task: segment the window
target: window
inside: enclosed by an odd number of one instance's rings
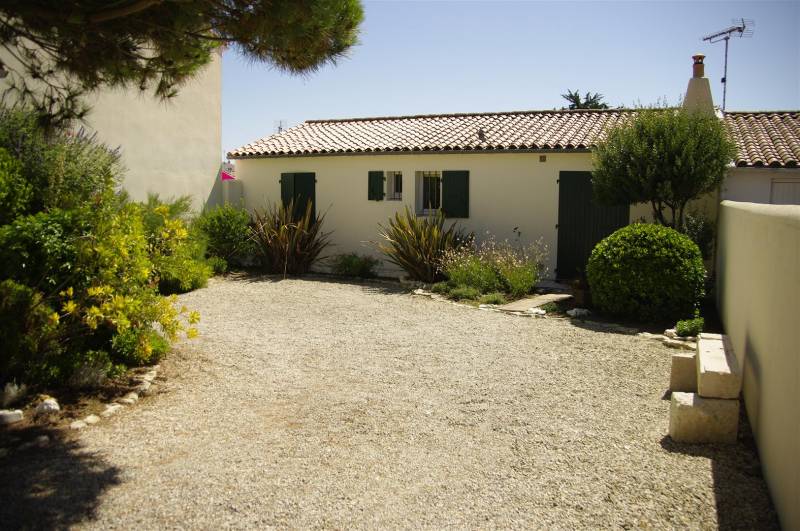
[[[423,215],[431,214],[436,210],[441,209],[447,218],[469,218],[469,171],[463,170],[448,170],[446,171],[416,171],[416,205],[417,213]]]
[[[418,208],[419,211],[426,214],[438,209],[441,207],[441,172],[437,171],[423,171],[418,173],[421,192]]]
[[[402,200],[402,172],[398,171],[386,171],[387,197],[386,195],[387,200]]]

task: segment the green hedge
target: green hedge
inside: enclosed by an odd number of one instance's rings
[[[690,238],[668,227],[650,224],[634,224],[618,230],[597,244],[591,254],[587,267],[587,274],[593,302],[599,310],[609,315],[640,321],[666,321],[693,316],[699,302],[704,295],[705,270],[700,250]]]

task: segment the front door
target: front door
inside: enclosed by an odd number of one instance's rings
[[[596,203],[593,196],[590,172],[561,171],[559,177],[559,199],[556,278],[569,279],[576,278],[584,273],[588,259],[595,245],[601,240],[618,229],[629,224],[629,206],[607,206]]]

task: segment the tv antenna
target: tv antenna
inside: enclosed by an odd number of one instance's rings
[[[274,125],[275,133],[279,133],[283,132],[286,128],[286,120],[280,119],[282,120],[276,120],[274,121]]]
[[[727,28],[704,37],[701,40],[713,43],[724,41],[725,43],[724,72],[721,81],[723,85],[723,102],[722,109],[724,112],[726,105],[727,81],[728,49],[730,39],[732,35],[740,38],[753,36],[755,24],[753,20],[740,18],[732,21],[733,25]]]

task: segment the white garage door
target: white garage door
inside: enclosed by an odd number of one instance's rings
[[[796,204],[800,205],[800,180],[782,180],[772,179],[771,196],[770,202],[773,204]]]

